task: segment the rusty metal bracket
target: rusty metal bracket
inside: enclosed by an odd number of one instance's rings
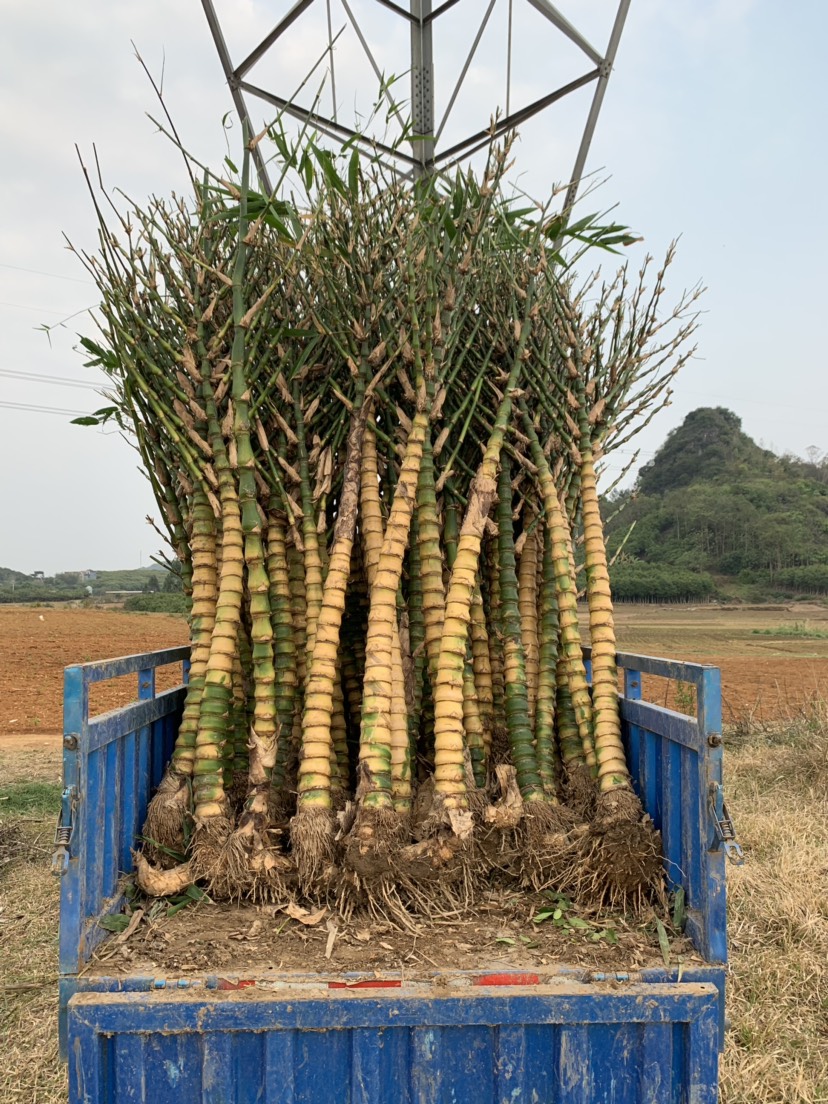
[[[742,865],[744,861],[744,855],[742,849],[736,839],[735,827],[724,798],[723,787],[719,784],[710,784],[710,808],[714,823],[716,835],[725,852],[726,857],[734,865]]]
[[[51,870],[53,875],[60,877],[64,875],[68,869],[69,861],[69,853],[73,830],[73,816],[76,805],[77,791],[75,786],[69,786],[63,791],[59,816],[54,839],[54,850],[51,862]]]

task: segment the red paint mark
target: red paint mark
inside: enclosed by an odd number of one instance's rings
[[[220,990],[229,990],[234,991],[251,987],[255,987],[256,983],[255,979],[245,979],[237,981],[231,981],[227,979],[219,979],[217,987]]]
[[[400,988],[402,984],[401,979],[376,979],[351,982],[332,981],[328,983],[328,989],[360,989],[383,988]]]
[[[489,974],[481,975],[475,979],[474,984],[478,986],[500,986],[533,985],[539,984],[540,980],[538,974],[528,973],[493,973]]]

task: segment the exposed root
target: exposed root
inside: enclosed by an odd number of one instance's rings
[[[349,923],[356,913],[365,914],[372,919],[386,923],[402,929],[417,930],[415,919],[402,899],[393,876],[383,875],[363,879],[355,870],[343,869],[337,881],[336,907],[345,922]]]
[[[470,840],[473,834],[475,821],[471,809],[459,809],[447,807],[443,795],[435,793],[433,788],[423,784],[415,802],[416,814],[419,819],[415,824],[412,833],[415,839],[424,840],[437,836],[447,830],[460,840]],[[478,797],[473,800],[479,815],[485,804],[485,794],[481,791],[474,790]]]
[[[137,884],[145,895],[159,898],[179,895],[195,882],[189,863],[180,864],[170,869],[159,869],[152,866],[141,852],[135,852],[134,856]]]
[[[664,877],[661,856],[661,839],[650,818],[643,814],[639,800],[632,790],[621,788],[599,796],[596,814],[583,844],[578,895],[592,903],[614,908],[640,908],[644,903],[664,896]]]
[[[434,780],[430,774],[418,786],[413,800],[411,817],[413,838],[418,840],[424,838],[428,834],[427,829],[428,821],[431,816],[435,797]]]
[[[334,812],[338,812],[344,809],[348,803],[349,799],[348,791],[340,787],[332,787],[331,792],[331,801]]]
[[[292,854],[302,890],[310,896],[314,896],[328,885],[335,870],[335,852],[336,818],[332,810],[318,807],[300,807],[290,824],[290,833]]]
[[[211,895],[219,899],[237,899],[243,895],[249,883],[248,852],[245,843],[234,833],[232,822],[227,817],[218,816],[197,820],[193,838],[190,864],[195,880],[205,881]]]
[[[489,882],[493,881],[513,886],[516,881],[520,882],[523,862],[522,849],[519,829],[484,824],[475,835],[474,843],[475,853],[475,867],[481,876],[485,876]]]
[[[172,866],[176,861],[161,848],[183,854],[186,850],[185,839],[185,820],[190,811],[190,786],[187,778],[170,770],[165,773],[155,794],[149,804],[143,831],[145,842],[143,850],[150,862],[164,868]]]
[[[644,814],[639,798],[631,788],[619,787],[597,796],[595,807],[595,818],[598,822],[607,821],[620,821],[634,824],[640,821]]]
[[[451,835],[440,839],[433,839],[413,846],[421,849],[413,859],[400,868],[397,875],[397,881],[407,905],[411,911],[432,921],[443,916],[459,916],[473,905],[479,886],[479,871],[474,864],[474,853],[469,846]]]
[[[590,821],[595,814],[596,800],[596,792],[595,781],[589,767],[582,763],[568,769],[564,788],[566,805],[575,811],[584,820]]]
[[[495,721],[492,726],[492,736],[489,757],[492,764],[497,765],[502,763],[509,764],[511,757],[511,747],[509,739],[507,727],[503,724]]]
[[[233,776],[231,783],[226,792],[226,797],[231,809],[236,813],[240,813],[244,806],[248,796],[249,788],[249,775],[245,772],[236,772]]]
[[[250,859],[250,877],[249,894],[252,900],[262,903],[283,904],[291,898],[297,880],[295,867],[288,857],[274,847],[263,846],[254,851]]]
[[[523,882],[537,890],[560,887],[565,880],[572,865],[579,861],[581,832],[577,828],[583,823],[578,813],[563,805],[534,801],[525,803],[523,821],[520,828],[519,848],[522,856],[521,869]]]
[[[444,879],[451,880],[452,873],[457,872],[462,845],[459,840],[449,832],[444,832],[403,848],[397,859],[398,874],[401,884],[425,884]]]
[[[379,880],[392,872],[392,856],[400,850],[407,835],[408,820],[392,809],[377,809],[363,806],[358,808],[351,830],[344,841],[344,863],[347,868],[358,874],[363,883]]]

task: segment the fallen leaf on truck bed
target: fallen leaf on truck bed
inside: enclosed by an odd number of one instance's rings
[[[338,932],[338,927],[335,919],[331,917],[328,920],[326,926],[328,935],[325,952],[325,959],[331,959],[333,948]]]
[[[312,912],[290,901],[283,910],[292,918],[307,926],[314,926],[320,923],[324,919],[327,914],[327,908],[323,907],[316,911]]]

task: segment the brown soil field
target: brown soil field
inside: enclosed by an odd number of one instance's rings
[[[184,618],[161,614],[126,613],[122,611],[22,606],[1,606],[0,611],[0,739],[5,745],[6,737],[29,739],[58,734],[62,731],[63,670],[66,666],[183,645],[188,642],[187,626]],[[95,714],[127,704],[137,697],[137,677],[127,677],[91,687],[90,709]],[[163,689],[180,682],[180,666],[159,671],[157,687]]]
[[[788,607],[674,607],[618,605],[616,619],[619,650],[712,664],[722,668],[724,723],[789,719],[828,699],[828,608],[798,604]],[[0,739],[6,747],[41,747],[62,730],[62,687],[65,666],[187,644],[187,627],[183,618],[161,614],[142,614],[108,610],[0,606]],[[136,698],[136,678],[130,677],[91,687],[91,709],[94,714],[121,706]],[[686,689],[653,679],[645,680],[645,692],[653,700],[679,708],[691,706]],[[159,690],[179,682],[178,665],[158,671]]]
[[[819,704],[828,701],[828,608],[798,603],[787,607],[752,607],[616,605],[616,628],[619,651],[704,663],[719,667],[722,674],[723,722],[727,725],[788,720],[810,713]],[[691,711],[692,699],[685,689],[661,679],[644,678],[644,696],[660,704]]]

